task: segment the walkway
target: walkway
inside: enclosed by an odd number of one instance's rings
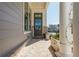
[[[48,40],[49,41],[36,39],[31,39],[33,40],[31,41],[27,44],[23,44],[25,45],[18,51],[19,52],[11,56],[18,57],[50,57],[55,56],[51,54],[50,49],[51,51],[50,46],[50,41]]]

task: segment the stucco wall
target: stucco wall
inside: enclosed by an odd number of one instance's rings
[[[16,46],[22,42],[26,39],[26,36],[24,35],[23,28],[23,3],[21,2],[16,3],[18,2],[6,2],[4,3],[0,2],[0,56],[2,56],[8,52]]]

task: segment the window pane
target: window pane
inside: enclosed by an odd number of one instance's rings
[[[29,30],[28,29],[28,13],[26,13],[25,16],[24,27],[25,31]]]

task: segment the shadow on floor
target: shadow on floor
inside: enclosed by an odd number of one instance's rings
[[[55,51],[52,47],[51,45],[49,48],[48,48],[50,52],[53,57],[57,57],[56,56],[54,52]]]
[[[43,40],[48,41],[45,39],[31,39],[31,41],[30,39],[26,45],[27,46],[28,46],[37,42],[41,40]]]

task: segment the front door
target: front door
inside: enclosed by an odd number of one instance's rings
[[[42,37],[42,13],[34,13],[34,37],[38,37],[36,38]]]

